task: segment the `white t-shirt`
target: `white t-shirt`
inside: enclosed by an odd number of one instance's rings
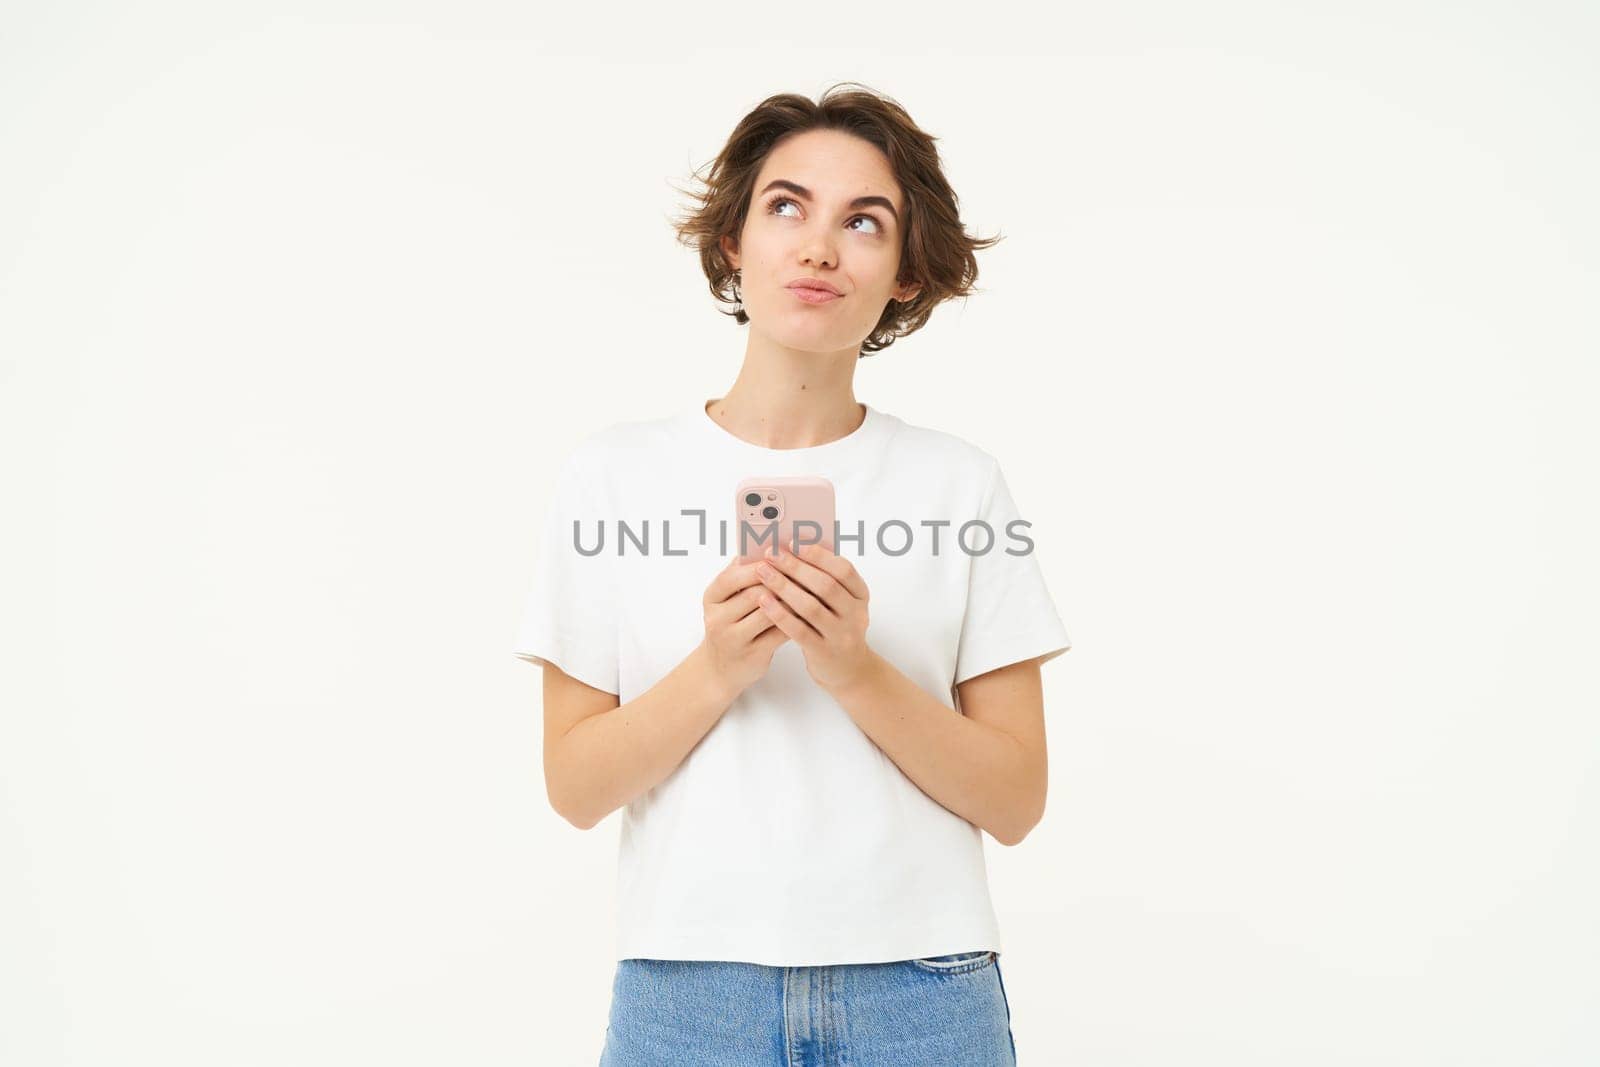
[[[957,714],[956,683],[1016,661],[1059,655],[1070,647],[1025,526],[995,457],[951,434],[914,425],[867,405],[865,422],[844,438],[806,449],[767,449],[735,437],[697,405],[677,415],[615,424],[583,438],[561,464],[514,650],[519,658],[547,662],[626,703],[650,689],[704,639],[702,594],[738,546],[733,487],[751,476],[821,475],[835,485],[839,554],[854,565],[870,589],[869,646]],[[673,773],[622,811],[617,889],[616,958],[738,961],[780,966],[874,963],[1001,947],[979,829],[925,794],[807,674],[801,650],[791,639],[778,647],[766,674],[743,691]]]

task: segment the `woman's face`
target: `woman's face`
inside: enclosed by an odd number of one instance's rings
[[[755,183],[747,217],[737,245],[725,238],[722,247],[730,263],[740,270],[740,295],[751,325],[786,347],[804,351],[833,352],[856,348],[873,331],[890,299],[910,300],[918,287],[897,285],[904,209],[902,194],[884,155],[871,143],[837,130],[814,130],[790,136],[769,153]],[[799,278],[824,280],[842,295],[820,301],[803,299],[790,285]]]

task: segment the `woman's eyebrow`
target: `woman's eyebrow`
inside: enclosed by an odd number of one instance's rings
[[[898,214],[890,200],[882,196],[871,195],[854,198],[846,207],[853,209],[870,206],[877,206],[885,208],[898,224]],[[776,188],[782,188],[792,192],[802,200],[811,201],[812,195],[808,189],[792,181],[785,179],[775,179],[763,188],[758,195],[763,195]]]

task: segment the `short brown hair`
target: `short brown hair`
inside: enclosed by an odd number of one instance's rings
[[[813,129],[839,130],[862,138],[883,151],[907,199],[897,282],[921,284],[921,290],[908,302],[891,301],[861,348],[862,356],[876,352],[921,328],[943,301],[971,295],[978,271],[975,253],[1003,239],[968,236],[959,217],[958,199],[944,175],[933,136],[923,131],[897,102],[855,82],[834,84],[816,102],[791,92],[767,97],[741,120],[703,179],[704,193],[679,189],[698,203],[692,212],[673,221],[680,242],[697,249],[714,298],[737,307],[730,314],[741,326],[749,321],[738,296],[736,273],[719,247],[724,236],[738,237],[744,226],[754,184],[764,160],[781,138]]]

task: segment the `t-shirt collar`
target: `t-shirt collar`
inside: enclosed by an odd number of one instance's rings
[[[812,461],[822,459],[834,460],[848,455],[870,445],[878,436],[889,418],[870,404],[863,403],[865,416],[861,424],[848,435],[810,447],[787,449],[766,448],[736,436],[714,420],[706,408],[712,398],[707,398],[694,405],[685,416],[696,432],[720,449],[754,458]]]

